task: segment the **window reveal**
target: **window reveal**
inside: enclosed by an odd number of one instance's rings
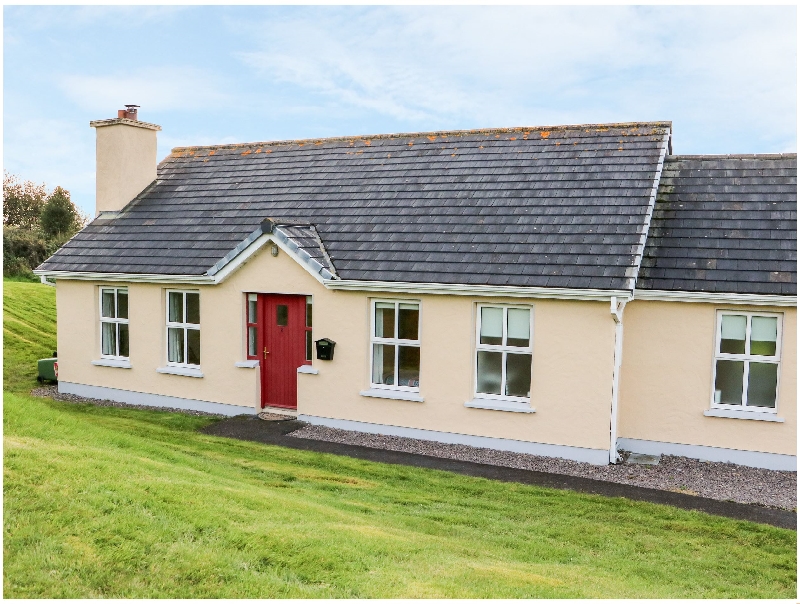
[[[715,374],[712,406],[774,412],[776,408],[778,373],[780,361],[780,316],[740,312],[718,312],[717,342],[715,356]]]
[[[492,398],[508,398],[528,401],[530,396],[532,354],[530,309],[499,306],[482,306],[478,307],[478,322],[476,352],[476,395]]]
[[[198,292],[176,291],[167,291],[167,344],[168,364],[200,366],[200,309]]]
[[[100,288],[100,295],[101,356],[108,358],[129,358],[129,352],[128,292],[127,288]]]
[[[258,306],[257,302],[258,298],[257,294],[247,294],[247,308],[246,312],[247,324],[247,354],[248,358],[258,358],[258,320],[257,316]]]
[[[419,391],[420,358],[419,319],[419,303],[395,301],[373,301],[373,310],[371,382],[374,387]]]

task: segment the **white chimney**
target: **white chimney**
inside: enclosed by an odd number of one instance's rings
[[[157,131],[161,130],[160,126],[138,120],[137,105],[126,105],[126,110],[119,110],[117,119],[91,121],[90,126],[96,129],[96,213],[108,211],[119,211],[156,179],[157,153]]]

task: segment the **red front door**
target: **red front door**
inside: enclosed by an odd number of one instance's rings
[[[306,363],[306,296],[272,294],[264,295],[259,294],[260,315],[259,320],[260,335],[261,399],[261,407],[270,406],[297,409],[297,368]]]

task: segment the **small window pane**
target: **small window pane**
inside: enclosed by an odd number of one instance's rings
[[[114,294],[114,290],[102,290],[101,316],[108,318],[116,318],[115,307]]]
[[[776,354],[777,335],[777,317],[763,317],[753,316],[751,326],[751,334],[750,353],[754,355],[773,356]]]
[[[247,323],[257,323],[257,294],[248,294],[248,314]]]
[[[288,305],[276,305],[276,324],[283,327],[288,326]]]
[[[373,361],[372,382],[375,384],[394,385],[394,373],[395,345],[373,344]]]
[[[718,360],[716,367],[715,391],[714,398],[715,402],[720,403],[734,405],[741,405],[742,401],[744,362],[740,361]]]
[[[502,352],[477,351],[477,392],[488,394],[501,394],[502,366]]]
[[[748,385],[747,406],[752,406],[774,408],[776,400],[777,376],[778,365],[769,363],[759,363],[751,362],[749,365],[749,378]]]
[[[129,335],[128,324],[121,323],[118,324],[119,330],[119,356],[125,357],[129,357]]]
[[[399,346],[399,353],[398,366],[399,379],[398,386],[419,387],[420,347],[403,346]]]
[[[514,354],[508,353],[506,363],[506,396],[530,397],[531,371],[532,355],[528,354]]]
[[[128,319],[128,290],[117,290],[117,318]]]
[[[257,356],[257,328],[252,326],[248,328],[248,356]]]
[[[115,356],[117,355],[116,348],[116,324],[108,322],[101,322],[102,332],[102,354]]]
[[[503,317],[503,309],[492,307],[481,307],[481,317],[480,344],[497,345],[502,345]]]
[[[186,293],[186,323],[195,324],[199,324],[200,322],[199,293]]]
[[[310,331],[306,331],[306,360],[311,361],[313,357],[312,356],[313,351],[312,332]]]
[[[395,305],[392,303],[375,303],[375,336],[385,338],[395,338],[395,333],[394,327],[395,325]]]
[[[187,329],[187,360],[188,364],[200,365],[200,330],[196,329]]]
[[[184,328],[168,328],[168,358],[169,362],[178,363],[184,363]]]
[[[747,317],[739,315],[722,315],[722,320],[720,350],[721,353],[735,354],[745,354],[745,344]]]
[[[180,292],[169,292],[168,308],[169,306],[168,316],[169,322],[178,323],[184,323],[183,302],[183,294]]]
[[[508,309],[507,346],[528,347],[530,344],[530,310],[526,309]]]
[[[313,320],[312,313],[313,308],[312,305],[312,297],[307,295],[306,300],[306,327],[312,327],[312,318]]]
[[[399,339],[412,340],[418,340],[419,312],[419,306],[416,304],[401,304],[399,306],[398,325]]]

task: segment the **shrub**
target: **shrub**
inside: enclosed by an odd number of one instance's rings
[[[59,246],[58,241],[48,240],[38,233],[21,228],[4,226],[3,231],[3,276],[20,276],[35,280],[36,278],[31,271],[49,257]]]

